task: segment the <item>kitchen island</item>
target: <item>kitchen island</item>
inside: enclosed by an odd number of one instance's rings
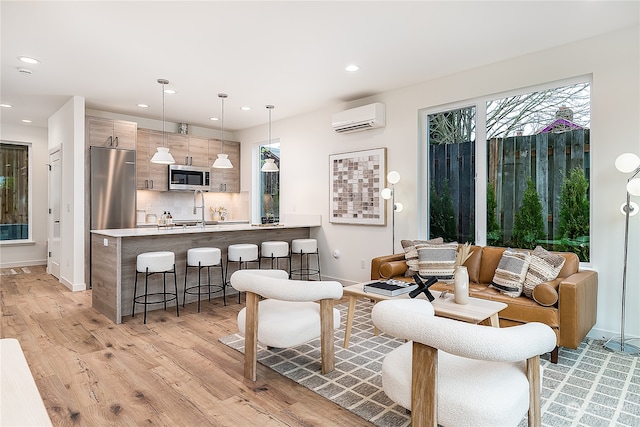
[[[269,240],[288,241],[300,238],[310,238],[310,228],[319,226],[319,222],[311,221],[307,224],[283,225],[278,224],[268,225],[234,224],[210,225],[203,227],[163,227],[97,230],[91,230],[91,270],[92,306],[115,323],[121,323],[123,316],[131,315],[137,255],[144,252],[157,251],[171,251],[175,253],[178,288],[182,305],[186,256],[187,249],[198,247],[216,247],[221,249],[223,264],[226,264],[227,248],[230,244],[251,243],[260,246],[261,242]],[[190,269],[187,285],[192,286],[197,283],[196,269]],[[215,269],[212,269],[212,283],[219,283],[219,277]],[[187,303],[197,300],[197,295],[187,295]],[[148,310],[158,309],[162,308],[162,304],[148,306]],[[236,263],[231,263],[228,278],[235,269]],[[160,283],[162,275],[149,278]],[[227,293],[236,295],[232,287],[227,287]],[[166,280],[172,280],[171,274]],[[202,279],[206,280],[205,272]]]

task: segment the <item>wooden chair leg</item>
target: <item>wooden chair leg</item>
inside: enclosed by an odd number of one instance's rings
[[[535,356],[527,359],[526,366],[527,376],[529,383],[529,401],[528,424],[529,427],[541,427],[541,390],[540,363],[540,356]]]
[[[412,378],[411,401],[411,426],[416,427],[437,426],[437,413],[438,407],[437,384],[438,362],[438,350],[434,348],[414,341],[412,347]]]
[[[245,340],[244,377],[252,381],[256,381],[257,377],[257,354],[258,320],[258,309],[259,295],[251,292],[246,292],[246,315]]]
[[[559,347],[557,346],[551,351],[550,355],[550,359],[551,363],[556,364],[558,363],[558,359]]]
[[[320,300],[321,332],[322,375],[334,370],[335,366],[334,353],[334,329],[333,306],[333,300],[329,299]]]

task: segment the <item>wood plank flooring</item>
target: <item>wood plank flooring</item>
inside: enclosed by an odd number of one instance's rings
[[[237,332],[236,316],[241,307],[235,298],[229,298],[226,308],[220,299],[202,302],[201,313],[197,313],[196,303],[188,304],[177,318],[173,310],[148,312],[147,324],[143,325],[141,313],[134,318],[126,317],[123,324],[116,325],[91,307],[91,291],[71,292],[45,271],[44,267],[37,266],[26,269],[3,269],[0,273],[1,338],[13,337],[19,340],[52,422],[57,426],[148,425],[175,426],[366,426],[370,423],[258,363],[258,381],[254,383],[243,378],[243,355],[218,342],[218,338]]]

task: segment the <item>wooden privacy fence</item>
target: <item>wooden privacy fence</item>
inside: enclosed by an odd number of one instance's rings
[[[590,164],[589,151],[590,132],[587,128],[559,133],[550,133],[504,138],[494,138],[487,141],[488,159],[488,181],[495,184],[497,207],[497,218],[503,233],[503,242],[508,243],[511,238],[515,216],[521,205],[529,176],[534,182],[542,204],[543,216],[547,222],[546,227],[547,239],[552,241],[557,235],[559,224],[560,197],[564,180],[570,170],[576,167],[583,169],[588,181]],[[453,144],[443,144],[429,146],[430,179],[439,195],[447,179],[458,225],[458,241],[472,241],[474,232],[475,196],[474,176],[475,172],[475,141]]]

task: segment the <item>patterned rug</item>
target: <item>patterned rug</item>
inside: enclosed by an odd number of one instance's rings
[[[410,426],[410,416],[405,409],[393,403],[382,390],[380,371],[384,356],[404,342],[384,334],[374,336],[370,317],[372,302],[361,299],[357,301],[349,349],[343,349],[344,327],[347,311],[347,304],[338,305],[342,316],[342,328],[335,333],[335,370],[324,376],[320,374],[320,346],[319,339],[291,349],[268,349],[259,346],[258,353],[259,362],[378,426]],[[544,368],[542,399],[542,426],[582,426],[587,427],[640,426],[640,358],[611,352],[602,347],[602,342],[587,339],[575,350],[560,348],[559,363],[555,365],[546,360],[541,360]],[[237,333],[219,340],[237,351],[244,352],[244,338]],[[519,425],[525,427],[527,423],[526,417]]]

